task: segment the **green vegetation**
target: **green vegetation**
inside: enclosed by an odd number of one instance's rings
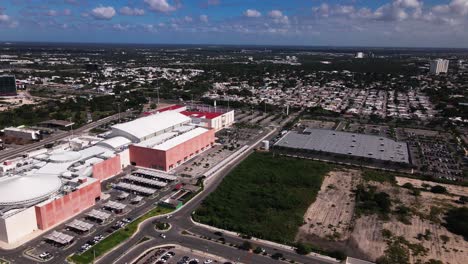
[[[104,239],[87,251],[80,255],[76,254],[70,257],[70,261],[80,264],[90,263],[94,261],[94,255],[96,258],[101,256],[112,249],[120,244],[124,241],[132,236],[136,231],[140,223],[147,219],[155,216],[172,212],[174,210],[160,207],[157,207],[152,210],[138,218],[134,221],[130,223],[123,229],[121,229],[113,233]]]
[[[279,156],[274,157],[268,153],[253,153],[226,177],[217,189],[203,202],[194,215],[195,220],[203,223],[221,228],[235,231],[244,234],[283,243],[292,243],[299,227],[303,222],[303,217],[307,209],[314,200],[321,186],[324,175],[332,168],[329,164]]]
[[[376,192],[376,186],[370,186],[366,187],[361,184],[357,186],[355,191],[356,197],[356,214],[363,214],[367,215],[372,214],[378,214],[382,216],[387,217],[389,212],[391,211],[391,202],[390,197],[387,193],[383,192]]]
[[[394,236],[388,229],[382,230],[382,234],[385,239],[387,243],[387,248],[384,255],[376,260],[376,264],[410,264],[410,255],[414,258],[427,255],[429,250],[420,244],[414,244],[409,242],[402,236]],[[420,260],[417,260],[416,263],[420,263]]]
[[[170,228],[170,224],[162,222],[157,222],[156,224],[155,222],[155,228],[158,230],[162,230],[160,231],[167,230]]]
[[[412,213],[410,208],[406,206],[402,205],[400,205],[396,207],[395,213],[398,220],[403,223],[409,225],[411,224],[411,217]]]
[[[252,249],[253,247],[253,246],[249,241],[245,241],[239,246],[239,250],[240,249],[248,251]]]
[[[118,112],[118,104],[120,104],[120,110],[123,112],[128,109],[139,109],[143,103],[147,102],[146,98],[139,92],[133,92],[115,96],[110,95],[91,97],[77,97],[69,98],[63,101],[55,100],[51,100],[38,105],[24,105],[9,111],[0,112],[0,127],[16,126],[23,125],[34,125],[40,122],[50,119],[67,120],[71,119],[75,124],[74,128],[81,126],[87,122],[87,113],[91,113],[94,120],[99,119],[114,114]]]
[[[432,186],[430,190],[432,193],[443,194],[447,193],[447,189],[445,187],[438,185],[434,185],[436,186]]]
[[[283,254],[281,253],[275,253],[270,257],[276,260],[282,259],[283,258]]]
[[[302,255],[306,255],[312,252],[312,247],[306,244],[302,243],[298,243],[296,247],[296,251],[297,253]]]
[[[450,232],[463,236],[466,241],[468,241],[468,207],[459,207],[461,208],[456,208],[449,210],[446,214],[445,219],[446,223],[445,226]]]
[[[363,179],[366,181],[373,181],[382,183],[387,182],[394,184],[396,183],[395,176],[393,173],[389,172],[374,170],[365,169],[364,171],[363,169]]]

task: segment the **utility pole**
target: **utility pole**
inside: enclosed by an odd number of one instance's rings
[[[158,87],[156,88],[157,92],[157,107],[158,107],[160,102],[159,91],[160,87]]]
[[[117,102],[118,110],[118,118],[119,124],[121,120],[120,107],[120,102]]]

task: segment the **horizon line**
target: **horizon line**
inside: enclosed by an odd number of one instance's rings
[[[8,40],[4,40],[0,42],[1,46],[17,44],[26,44],[30,43],[43,44],[66,44],[99,45],[161,45],[159,46],[165,45],[169,46],[173,45],[188,46],[211,46],[240,47],[244,46],[249,47],[286,47],[309,48],[347,48],[351,49],[358,48],[385,49],[436,49],[445,50],[449,49],[458,50],[468,50],[468,47],[444,47],[422,46],[375,46],[353,45],[348,46],[340,45],[305,45],[283,44],[233,44],[193,43],[148,43],[126,42],[103,42],[81,41],[73,41],[69,42],[65,41],[22,41]]]

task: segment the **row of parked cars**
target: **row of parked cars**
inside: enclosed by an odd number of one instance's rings
[[[191,259],[187,256],[185,256],[176,263],[178,264],[198,264],[201,262],[197,259]],[[209,259],[208,259],[203,262],[204,264],[208,264],[213,263],[213,260]]]
[[[103,239],[104,239],[104,236],[102,235],[97,235],[92,239],[88,241],[83,245],[81,247],[79,251],[81,253],[85,252],[86,251],[94,245],[96,244]]]

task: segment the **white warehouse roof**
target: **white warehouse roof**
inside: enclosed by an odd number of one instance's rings
[[[118,149],[118,148],[126,146],[132,143],[130,140],[122,136],[117,136],[109,139],[107,139],[98,143],[97,145],[106,147],[111,149],[114,150]]]
[[[112,133],[115,137],[116,135],[127,137],[135,142],[139,142],[166,130],[185,123],[189,123],[191,120],[190,118],[184,115],[177,112],[171,111],[168,111],[156,114],[145,117],[139,118],[135,120],[125,123],[119,124],[112,126]]]
[[[196,128],[191,130],[180,135],[170,139],[158,145],[152,147],[154,148],[154,149],[166,151],[193,138],[194,138],[208,131],[207,129],[199,127]]]

